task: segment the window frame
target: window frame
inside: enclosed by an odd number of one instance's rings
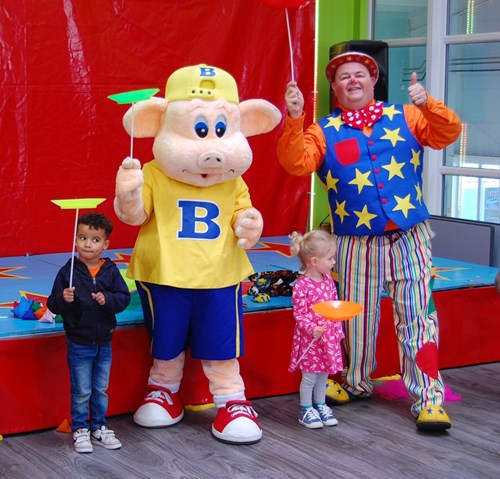
[[[394,47],[426,46],[427,79],[426,84],[427,91],[434,97],[447,102],[447,53],[449,45],[491,42],[500,42],[500,32],[495,32],[472,34],[463,34],[447,35],[448,16],[448,1],[440,0],[428,0],[427,23],[427,37],[420,37],[396,39],[382,39],[388,44],[389,48]],[[446,176],[459,176],[500,179],[500,171],[448,166],[443,165],[444,150],[438,151],[425,147],[425,160],[423,174],[423,192],[426,204],[431,214],[443,216],[444,185]],[[373,38],[373,24],[375,4],[374,0],[369,0],[369,38]]]

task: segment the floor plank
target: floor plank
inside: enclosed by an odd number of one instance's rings
[[[261,443],[249,446],[230,446],[214,440],[209,431],[215,413],[213,409],[197,412],[187,411],[184,420],[173,428],[147,429],[135,426],[131,414],[109,418],[109,427],[115,430],[123,445],[122,450],[110,451],[96,447],[93,454],[81,455],[73,452],[70,435],[51,430],[7,436],[0,443],[0,478],[13,479],[101,478],[210,479],[228,478],[241,479],[291,479],[340,478],[344,479],[385,478],[496,479],[500,477],[500,362],[442,371],[446,384],[463,398],[459,401],[446,403],[446,408],[453,422],[452,430],[439,434],[419,433],[409,412],[409,400],[405,398],[389,401],[377,397],[334,408],[340,425],[320,430],[307,430],[297,422],[298,394],[260,399],[253,401],[265,434]]]

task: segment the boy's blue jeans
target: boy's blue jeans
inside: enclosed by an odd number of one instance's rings
[[[97,346],[81,345],[67,340],[67,359],[70,373],[71,393],[71,412],[72,422],[71,426],[73,432],[81,428],[88,428],[91,432],[106,424],[105,418],[108,406],[107,388],[108,388],[112,357],[111,342]],[[88,420],[90,411],[90,421]]]

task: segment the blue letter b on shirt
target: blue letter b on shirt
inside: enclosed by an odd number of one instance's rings
[[[181,211],[180,216],[180,229],[178,233],[178,239],[210,240],[217,239],[220,235],[220,227],[216,222],[220,212],[217,204],[210,202],[191,200],[178,200],[178,206]]]

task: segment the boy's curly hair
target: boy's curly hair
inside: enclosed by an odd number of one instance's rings
[[[88,226],[93,229],[103,229],[105,233],[107,239],[113,231],[113,225],[110,220],[107,216],[101,213],[92,212],[82,215],[78,220],[78,225],[82,224]]]

